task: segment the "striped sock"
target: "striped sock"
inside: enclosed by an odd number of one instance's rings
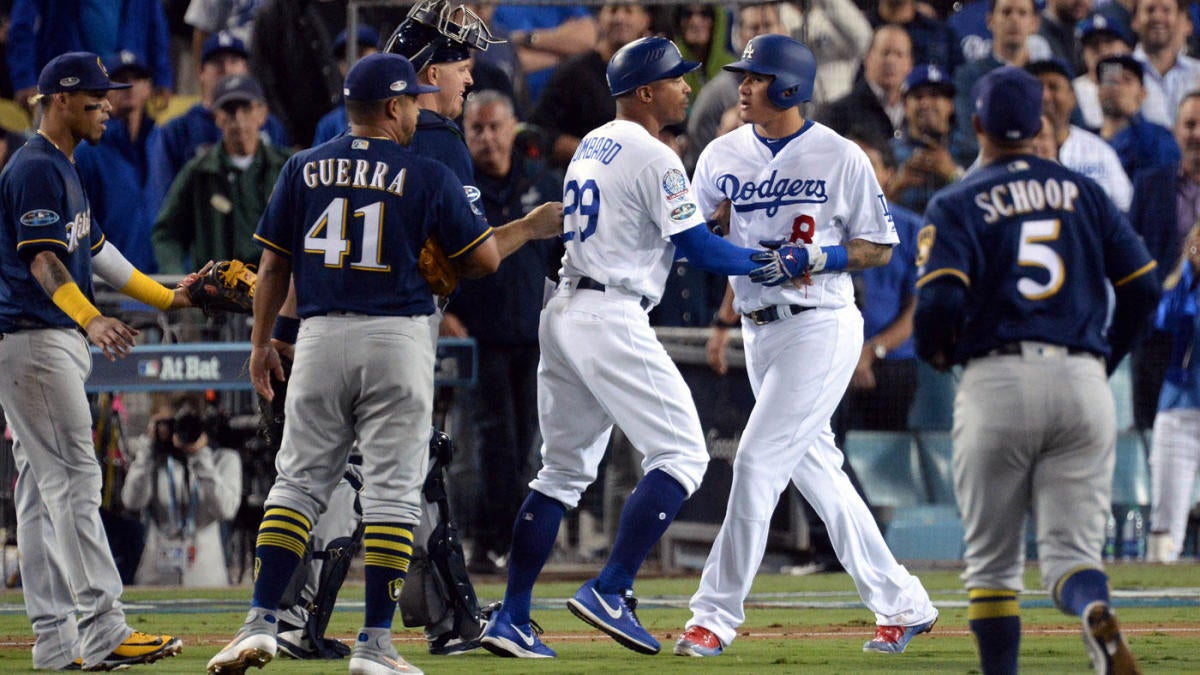
[[[306,517],[298,512],[285,507],[268,505],[258,531],[255,554],[254,571],[255,586],[252,601],[253,606],[265,608],[273,611],[279,609],[280,601],[297,567],[304,556],[312,525]]]
[[[1081,616],[1087,605],[1095,601],[1102,601],[1106,604],[1110,603],[1107,575],[1102,570],[1092,567],[1082,567],[1071,571],[1060,579],[1056,585],[1054,599],[1059,608],[1064,612],[1073,616]]]
[[[1017,674],[1021,626],[1016,591],[993,589],[977,589],[969,589],[968,624],[975,637],[983,675],[1008,675]]]
[[[390,628],[412,556],[413,530],[414,525],[405,523],[367,523],[365,527],[363,540],[365,588],[365,628]]]

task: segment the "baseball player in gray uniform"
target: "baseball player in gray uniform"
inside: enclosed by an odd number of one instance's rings
[[[798,106],[812,96],[816,65],[809,48],[787,36],[759,35],[746,44],[741,60],[724,67],[740,76],[739,114],[747,124],[713,141],[700,155],[692,184],[702,212],[714,213],[725,200],[731,203],[730,239],[736,246],[771,241],[802,280],[773,287],[731,278],[733,308],[741,316],[747,371],[756,400],[737,450],[726,514],[690,605],[693,615],[674,648],[677,656],[714,657],[733,641],[745,617],[743,603],[765,552],[771,516],[789,480],[796,486],[826,524],[839,561],[851,575],[863,601],[875,616],[876,631],[863,650],[885,653],[902,653],[913,636],[930,631],[938,615],[921,583],[893,558],[870,512],[843,470],[843,455],[835,444],[830,421],[851,379],[863,345],[863,319],[855,304],[849,271],[886,265],[899,238],[870,162],[862,150],[827,127],[804,118]]]
[[[979,169],[931,199],[918,240],[918,303],[914,328],[919,356],[939,368],[965,364],[954,407],[953,462],[955,493],[964,524],[968,618],[984,673],[1017,673],[1021,626],[1017,596],[1023,588],[1026,516],[1031,510],[1035,521],[1042,585],[1064,613],[1081,618],[1083,638],[1097,674],[1140,672],[1111,609],[1101,554],[1115,459],[1115,407],[1105,374],[1121,360],[1160,293],[1153,258],[1105,192],[1090,178],[1033,154],[1033,140],[1041,126],[1042,84],[1025,70],[1006,66],[989,73],[976,84],[974,128],[981,150]],[[1106,327],[1110,285],[1117,301],[1110,327]]]
[[[92,366],[87,341],[101,348],[108,359],[126,356],[138,332],[116,319],[102,315],[93,303],[92,273],[123,293],[163,310],[191,306],[184,289],[168,290],[133,267],[91,220],[90,207],[71,157],[81,142],[99,143],[111,110],[106,91],[131,86],[111,82],[97,54],[72,52],[55,57],[42,70],[37,85],[42,118],[36,135],[15,153],[0,178],[0,400],[14,437],[13,453],[18,474],[15,496],[24,601],[36,638],[32,651],[33,668],[105,670],[154,661],[180,652],[183,643],[169,635],[149,635],[128,627],[120,600],[122,585],[99,517],[101,476],[92,437],[92,420],[84,384]]]

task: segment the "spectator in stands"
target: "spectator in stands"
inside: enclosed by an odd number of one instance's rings
[[[1068,64],[1072,77],[1085,73],[1086,67],[1081,58],[1079,41],[1076,34],[1077,24],[1087,18],[1092,8],[1092,0],[1048,0],[1043,11],[1039,34],[1046,39],[1050,46],[1053,58],[1060,60]]]
[[[122,48],[134,52],[151,67],[153,84],[158,95],[168,99],[174,87],[174,77],[169,54],[169,34],[161,0],[118,0],[106,2],[80,2],[76,0],[14,0],[11,12],[11,24],[8,31],[7,64],[17,103],[30,108],[29,98],[35,94],[38,74],[51,59],[65,52],[88,50],[106,58]]]
[[[846,393],[834,419],[839,444],[848,429],[905,431],[908,427],[908,414],[916,394],[917,380],[917,362],[912,340],[913,322],[916,300],[915,286],[916,276],[917,233],[922,225],[920,214],[893,203],[888,205],[900,240],[887,265],[854,273],[856,296],[863,316],[865,340],[859,360]],[[851,138],[865,151],[882,186],[890,182],[896,170],[896,162],[887,139],[872,138],[851,134]]]
[[[307,147],[311,144],[317,124],[321,117],[337,106],[341,98],[342,80],[332,53],[332,37],[336,33],[326,29],[319,8],[321,2],[286,0],[261,0],[252,29],[254,40],[248,44],[250,73],[262,84],[268,107],[282,122],[288,139],[297,147]],[[295,47],[281,49],[281,44]]]
[[[621,0],[603,5],[599,13],[600,36],[595,48],[568,58],[555,68],[528,120],[546,131],[551,147],[551,160],[564,168],[573,155],[582,136],[616,117],[616,105],[608,87],[606,73],[608,61],[617,50],[630,42],[650,34],[651,14],[640,4]]]
[[[261,250],[253,240],[253,235],[288,153],[284,150],[262,140],[260,133],[268,114],[261,86],[249,75],[231,75],[221,80],[214,91],[213,109],[215,121],[221,133],[220,141],[187,164],[173,183],[155,223],[153,238],[156,256],[162,273],[179,274],[195,268],[207,261],[234,258],[246,261],[256,261]]]
[[[1044,113],[1041,117],[1042,126],[1033,140],[1033,151],[1036,156],[1049,160],[1058,161],[1058,153],[1059,149],[1056,138],[1053,123]]]
[[[904,125],[905,102],[902,91],[906,78],[913,69],[912,44],[908,33],[898,26],[888,24],[876,29],[863,63],[864,77],[857,82],[849,94],[818,109],[815,119],[845,136],[853,132],[864,134],[869,138],[878,137],[890,139],[900,133]]]
[[[220,32],[226,32],[243,41],[247,46],[251,45],[253,26],[256,14],[264,0],[190,0],[183,20],[193,28],[192,44],[195,61],[200,62],[204,44],[211,35]]]
[[[954,129],[953,123],[955,90],[948,74],[937,65],[923,64],[915,67],[905,80],[902,88],[905,110],[905,122],[900,136],[892,140],[892,149],[899,168],[891,173],[889,182],[883,185],[890,203],[898,204],[913,212],[922,213],[934,193],[961,177],[965,171],[954,160],[950,153],[951,134]]]
[[[596,19],[588,8],[582,5],[502,5],[496,8],[493,18],[499,33],[507,33],[510,43],[516,46],[522,70],[525,75],[525,89],[530,102],[538,99],[554,68],[568,57],[594,49],[598,41],[599,31]]]
[[[349,128],[344,103],[339,105],[321,118],[317,125],[312,143],[315,146],[338,136]],[[357,59],[359,59],[379,51],[380,36],[372,27],[360,25],[356,34]],[[347,34],[344,30],[334,41],[333,53],[337,61],[340,74],[343,80],[352,64],[348,61]]]
[[[694,99],[687,123],[688,144],[684,161],[687,167],[693,167],[701,151],[715,137],[722,115],[738,101],[738,76],[734,73],[722,71],[697,92],[693,92]],[[776,1],[767,3],[742,5],[737,12],[734,46],[738,54],[752,37],[762,34],[789,34],[780,17],[780,5]]]
[[[242,462],[235,450],[210,447],[200,396],[184,395],[158,410],[151,419],[148,435],[131,442],[132,457],[121,495],[126,508],[143,512],[147,524],[146,543],[135,578],[136,584],[193,587],[227,586],[230,582],[221,533],[222,522],[232,520],[240,505],[242,496]]]
[[[1157,314],[1156,327],[1171,336],[1172,348],[1169,366],[1159,399],[1149,460],[1151,472],[1151,495],[1150,532],[1147,544],[1147,559],[1152,562],[1176,562],[1182,552],[1192,499],[1193,485],[1200,470],[1200,358],[1192,358],[1200,351],[1200,223],[1193,226],[1184,244],[1184,251],[1175,269],[1168,277]]]
[[[220,140],[221,132],[214,120],[213,102],[216,85],[226,75],[249,75],[248,54],[244,42],[228,33],[221,32],[211,35],[206,41],[201,55],[198,75],[201,91],[201,100],[186,111],[183,115],[155,128],[148,141],[149,166],[148,207],[153,212],[158,212],[169,188],[185,164]],[[282,124],[270,115],[264,131],[273,144],[283,149],[289,145]]]
[[[1050,60],[1031,63],[1026,66],[1026,70],[1038,77],[1043,86],[1043,112],[1051,120],[1059,150],[1059,163],[1090,178],[1098,183],[1122,212],[1129,213],[1132,197],[1132,186],[1114,149],[1097,135],[1071,123],[1072,114],[1075,109],[1075,98],[1067,65],[1061,61]]]
[[[1026,39],[1038,32],[1039,19],[1034,0],[990,0],[987,24],[992,34],[992,49],[988,56],[963,65],[955,74],[956,99],[955,104],[956,132],[952,147],[954,158],[960,165],[968,166],[974,163],[978,152],[978,147],[971,121],[976,108],[971,94],[976,81],[987,73],[1004,65],[1023,67],[1032,60]]]
[[[964,60],[955,33],[946,23],[918,11],[916,0],[881,0],[875,10],[867,13],[867,18],[873,28],[877,28],[885,24],[899,25],[907,31],[912,40],[912,54],[914,62],[936,64],[948,73],[953,73]]]
[[[1133,20],[1134,10],[1138,0],[1111,0],[1107,2],[1096,2],[1096,13],[1104,16],[1108,23],[1128,35],[1133,35]]]
[[[1133,53],[1145,66],[1145,84],[1147,95],[1142,111],[1147,120],[1172,128],[1179,103],[1187,93],[1195,89],[1200,79],[1200,60],[1184,55],[1183,50],[1188,33],[1189,19],[1185,9],[1185,0],[1138,0],[1132,26],[1139,42]]]
[[[136,268],[148,273],[158,272],[151,237],[156,213],[149,210],[147,201],[148,161],[147,142],[155,124],[146,107],[152,94],[151,70],[134,52],[122,50],[106,62],[111,81],[131,84],[130,88],[111,91],[108,97],[112,107],[106,129],[98,145],[84,144],[77,148],[74,157],[81,182],[88,197],[93,220],[99,224],[105,235]]]
[[[873,29],[862,12],[849,0],[812,0],[802,3],[789,2],[783,5],[783,23],[791,29],[791,36],[809,47],[818,62],[812,100],[814,104],[819,105],[839,99],[851,91],[860,71],[862,60],[873,38]],[[798,15],[793,22],[789,16],[794,12]]]
[[[1155,166],[1173,165],[1180,160],[1180,149],[1171,132],[1163,126],[1146,121],[1139,111],[1146,95],[1143,83],[1143,67],[1141,62],[1129,55],[1120,55],[1103,59],[1097,63],[1100,102],[1103,112],[1103,122],[1099,133],[1116,151],[1127,176],[1133,177],[1138,171]]]
[[[701,67],[685,75],[685,80],[694,92],[698,92],[705,83],[722,72],[721,67],[736,60],[736,55],[731,52],[726,41],[730,28],[728,14],[721,5],[697,3],[678,5],[673,11],[674,42],[679,49],[684,59],[701,63]]]
[[[1142,238],[1158,265],[1159,279],[1163,281],[1180,258],[1188,232],[1200,219],[1200,92],[1192,92],[1184,96],[1177,111],[1174,135],[1181,150],[1181,160],[1177,163],[1140,172],[1135,178],[1133,203],[1129,216],[1132,225]],[[1144,431],[1153,428],[1161,389],[1171,356],[1171,339],[1169,334],[1147,325],[1146,335],[1131,353],[1133,413],[1136,428]]]
[[[1084,126],[1093,130],[1100,128],[1103,117],[1099,101],[1098,82],[1096,76],[1096,65],[1101,59],[1111,56],[1132,53],[1134,39],[1131,33],[1123,33],[1120,26],[1111,22],[1102,14],[1097,13],[1077,23],[1076,37],[1081,47],[1081,55],[1085,71],[1073,79],[1072,84]]]
[[[555,266],[563,251],[557,240],[540,240],[521,247],[502,262],[496,274],[484,279],[464,280],[448,308],[442,323],[461,322],[463,333],[476,339],[479,351],[479,380],[466,394],[465,408],[478,437],[479,489],[472,504],[476,507],[476,533],[468,568],[475,573],[496,573],[495,559],[507,555],[511,541],[511,525],[524,498],[538,430],[536,372],[539,358],[538,325],[547,273]],[[505,94],[488,90],[470,95],[464,108],[463,129],[475,167],[475,179],[488,223],[507,223],[523,217],[545,201],[562,199],[562,175],[542,160],[530,158],[514,147],[518,128],[512,101]]]

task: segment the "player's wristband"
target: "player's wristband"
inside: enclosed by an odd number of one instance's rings
[[[839,271],[846,268],[848,261],[848,254],[845,247],[840,245],[819,247],[813,244],[805,245],[809,255],[809,272],[814,273]]]
[[[301,323],[301,319],[281,315],[277,317],[272,330],[272,338],[289,344],[295,344],[298,337],[298,333]]]
[[[162,310],[170,309],[174,301],[175,294],[172,290],[153,280],[135,268],[129,280],[123,287],[119,289],[121,293]]]
[[[90,321],[101,315],[100,311],[89,301],[75,282],[70,282],[59,287],[51,296],[52,302],[79,325],[85,329]]]

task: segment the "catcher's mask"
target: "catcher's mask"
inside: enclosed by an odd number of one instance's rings
[[[470,49],[486,50],[489,45],[506,42],[495,38],[482,18],[463,4],[452,5],[446,0],[423,0],[412,6],[405,20],[394,30],[383,51],[399,54],[407,58],[418,73],[432,63],[449,63],[470,59]]]

